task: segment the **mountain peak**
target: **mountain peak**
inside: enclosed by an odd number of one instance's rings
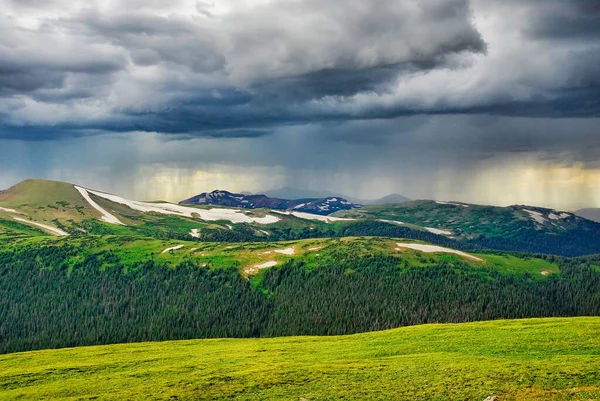
[[[323,215],[328,215],[340,210],[349,210],[360,206],[348,201],[342,197],[336,196],[331,196],[319,198],[286,199],[270,197],[262,194],[252,195],[248,195],[221,190],[215,190],[209,193],[203,193],[180,202],[183,205],[211,205],[252,209],[265,208],[279,210],[291,210],[297,212],[304,212]]]

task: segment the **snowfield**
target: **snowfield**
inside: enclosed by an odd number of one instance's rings
[[[92,207],[102,214],[101,220],[111,224],[126,225],[119,221],[120,220],[108,212],[91,199],[87,189],[75,185],[75,188],[84,198],[88,203]]]
[[[212,221],[225,220],[230,221],[235,224],[240,223],[256,223],[265,225],[277,223],[280,219],[278,217],[270,215],[263,217],[254,217],[246,215],[242,211],[235,209],[216,208],[210,209],[200,209],[167,203],[149,203],[130,200],[114,195],[91,190],[86,191],[109,201],[125,205],[134,210],[147,213],[151,212],[168,215],[174,215],[192,218],[199,218],[205,221]]]
[[[454,254],[482,262],[485,260],[479,258],[461,251],[456,250],[439,246],[431,245],[420,244],[404,243],[397,243],[397,247],[420,251],[426,253],[449,253]]]
[[[542,213],[526,209],[523,209],[523,211],[527,212],[533,220],[537,222],[538,223],[543,225],[543,224],[548,221],[544,218]]]
[[[35,222],[24,219],[17,217],[13,217],[14,220],[39,227],[51,232],[56,235],[61,236],[67,236],[70,235],[66,232],[55,227]]]
[[[425,227],[426,230],[432,233],[440,235],[452,235],[453,233],[452,231],[439,229],[427,227]]]
[[[162,251],[162,254],[172,251],[177,250],[184,248],[184,245],[180,245],[176,246],[170,247]]]
[[[340,221],[353,221],[357,219],[346,218],[342,218],[326,216],[318,215],[304,212],[300,212],[278,211],[273,210],[273,212],[280,214],[287,215],[291,215],[295,217],[307,220],[315,220],[324,222],[329,223]]]
[[[295,249],[292,247],[288,248],[279,250],[274,250],[275,253],[291,256],[295,254]]]
[[[260,270],[273,267],[277,265],[277,261],[269,261],[261,264],[257,264],[251,267],[248,267],[244,269],[244,273],[247,275],[257,274]]]
[[[468,209],[469,205],[458,203],[453,202],[435,201],[435,203],[442,205],[450,205],[463,207]]]
[[[404,225],[405,225],[405,223],[400,221],[389,220],[383,219],[379,219],[378,221],[391,224]]]
[[[554,213],[550,213],[548,217],[552,220],[557,220],[566,219],[570,217],[571,217],[571,215],[567,213],[562,213],[559,215],[558,215]]]

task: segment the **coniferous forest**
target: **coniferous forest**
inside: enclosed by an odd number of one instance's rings
[[[188,260],[173,268],[151,260],[141,261],[125,267],[112,251],[90,255],[72,267],[63,262],[75,251],[68,246],[58,247],[48,246],[0,254],[0,352],[7,352],[97,344],[212,337],[265,337],[287,335],[324,335],[353,333],[433,322],[463,322],[507,318],[600,315],[600,274],[596,266],[600,261],[599,257],[571,259],[544,256],[559,264],[561,272],[542,279],[527,274],[509,275],[483,268],[477,270],[465,263],[441,261],[426,267],[411,267],[398,257],[368,254],[358,259],[344,259],[309,268],[300,260],[292,260],[280,267],[267,270],[259,282],[250,282],[232,268],[201,268]]]

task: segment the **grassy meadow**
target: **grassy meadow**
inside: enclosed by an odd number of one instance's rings
[[[296,337],[265,339],[223,339],[111,345],[19,353],[0,356],[0,400],[76,399],[123,400],[399,400],[482,400],[495,395],[498,401],[519,400],[600,400],[600,318],[562,318],[558,319],[535,319],[415,326],[380,332],[330,337]]]

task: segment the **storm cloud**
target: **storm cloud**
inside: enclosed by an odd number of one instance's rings
[[[366,92],[385,92],[390,82],[399,77],[446,66],[448,57],[464,53],[484,53],[486,45],[472,24],[469,3],[465,0],[411,2],[403,0],[345,1],[343,5],[312,0],[289,0],[241,2],[228,0],[212,5],[199,2],[142,2],[119,1],[102,4],[93,2],[79,8],[68,2],[7,2],[1,22],[0,93],[4,102],[0,111],[5,137],[16,137],[10,127],[65,126],[64,135],[72,135],[74,130],[143,131],[213,136],[220,128],[226,136],[236,129],[258,128],[316,120],[359,118],[344,111],[317,107],[314,103],[328,97],[349,97]],[[21,139],[36,139],[36,130],[23,129]]]
[[[339,185],[338,190],[367,197],[369,193],[403,192],[412,197],[442,196],[493,203],[493,196],[482,198],[460,181],[472,176],[473,169],[503,168],[511,171],[538,166],[597,171],[600,147],[600,8],[595,0],[369,0],[320,1],[316,0],[221,0],[217,1],[161,0],[66,1],[0,0],[0,168],[0,185],[29,176],[77,180],[92,187],[99,171],[162,176],[192,177],[215,166],[249,180],[253,185],[236,184],[234,189],[258,190],[296,183],[312,188]],[[101,189],[127,192],[135,178],[113,185]],[[600,203],[590,186],[586,178],[583,200]],[[98,152],[97,158],[69,157],[69,152]],[[153,196],[135,191],[126,195]]]

